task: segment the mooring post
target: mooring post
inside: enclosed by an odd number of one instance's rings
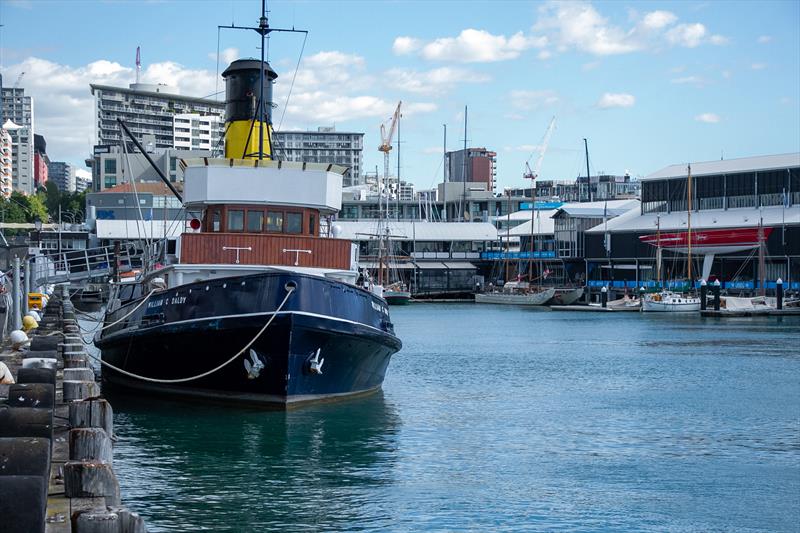
[[[19,257],[15,257],[14,259],[12,287],[13,294],[12,295],[13,304],[12,331],[21,329],[21,305],[20,298],[21,300],[20,289],[20,261]]]
[[[783,282],[781,278],[776,279],[776,306],[777,310],[782,310],[783,303],[783,299],[784,291]]]
[[[607,308],[608,296],[608,290],[606,286],[603,286],[601,290],[601,307],[603,308]]]
[[[707,300],[708,288],[706,280],[702,279],[700,283],[700,299],[701,311],[705,311],[707,308]]]
[[[721,302],[721,287],[718,278],[714,283],[712,288],[713,294],[713,303],[715,311],[719,311]]]
[[[24,278],[23,282],[24,290],[22,297],[22,314],[25,315],[29,312],[28,302],[28,296],[31,291],[31,282],[30,284],[31,275],[30,260],[26,257],[24,264]]]

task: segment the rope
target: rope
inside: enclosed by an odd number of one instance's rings
[[[188,382],[203,378],[220,370],[234,361],[254,344],[266,330],[283,307],[295,289],[294,287],[288,287],[286,296],[273,314],[262,328],[258,332],[253,339],[249,342],[238,352],[228,360],[213,369],[198,375],[185,378],[173,379],[165,379],[151,378],[132,373],[115,366],[87,352],[88,357],[97,361],[102,365],[106,366],[120,373],[133,378],[155,383],[163,383],[167,384]]]
[[[119,323],[124,320],[130,316],[138,309],[148,300],[150,296],[158,290],[154,289],[146,296],[145,296],[143,300],[128,313],[119,319],[112,323],[101,328],[100,327],[100,331],[107,329]]]

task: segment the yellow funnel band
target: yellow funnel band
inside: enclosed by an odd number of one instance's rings
[[[228,123],[225,138],[225,157],[234,159],[255,158],[257,159],[259,155],[259,135],[262,132],[261,123],[257,121],[254,123],[249,120],[242,120]],[[269,126],[265,124],[263,131],[263,151],[264,157],[271,157],[271,147],[268,133],[270,130]]]

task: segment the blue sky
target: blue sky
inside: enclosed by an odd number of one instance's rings
[[[448,148],[455,149],[463,143],[463,107],[469,105],[468,144],[493,149],[498,153],[498,186],[521,186],[525,160],[536,162],[538,146],[552,115],[557,124],[539,174],[544,179],[573,179],[585,170],[582,138],[589,138],[591,171],[642,176],[674,163],[800,151],[800,2],[489,2],[271,1],[271,26],[304,28],[310,32],[282,128],[307,128],[335,124],[337,129],[365,132],[365,168],[383,164],[379,151],[379,127],[402,98],[405,110],[401,126],[402,176],[424,189],[441,180],[442,124],[448,124]],[[24,70],[21,85],[35,97],[36,129],[46,136],[51,157],[80,163],[90,151],[93,133],[90,82],[126,85],[132,81],[136,45],[141,45],[145,81],[175,83],[184,95],[207,96],[216,90],[217,24],[255,24],[261,6],[257,0],[93,1],[3,0],[0,6],[3,83],[11,85]],[[276,123],[281,119],[303,37],[279,34],[270,41],[270,60],[278,72]],[[224,30],[220,44],[223,59],[258,55],[256,34]]]

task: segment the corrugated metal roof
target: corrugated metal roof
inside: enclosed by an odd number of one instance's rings
[[[423,241],[497,241],[497,229],[490,223],[427,222],[421,221],[387,221],[388,229],[392,240],[408,241],[412,240]],[[357,241],[374,239],[368,235],[377,233],[378,228],[378,220],[355,221],[338,220],[334,223],[342,229],[339,238]]]
[[[796,225],[800,224],[800,205],[784,209],[780,206],[760,208],[746,208],[723,210],[703,210],[692,213],[691,222],[693,229],[743,228],[750,227],[756,227],[762,219],[765,226]],[[655,233],[660,226],[660,231],[687,231],[687,212],[676,212],[658,215],[654,213],[641,215],[639,209],[634,209],[627,213],[608,221],[607,228],[608,233],[619,232],[650,232]],[[606,232],[603,224],[586,231],[593,234]]]
[[[703,162],[691,162],[692,175],[697,176],[735,173],[796,167],[800,167],[800,152],[796,153],[758,156],[724,160]],[[641,180],[652,180],[687,177],[687,163],[682,163],[669,166],[645,177]]]
[[[627,199],[625,200],[619,200],[588,202],[569,203],[562,206],[557,212],[563,211],[574,217],[601,217],[605,214],[609,217],[614,217],[622,215],[631,209],[638,208],[640,204],[639,199]]]
[[[558,210],[540,211],[535,219],[534,230],[534,234],[544,235],[553,234],[555,221],[551,218]],[[512,236],[520,236],[525,235],[527,236],[531,234],[531,228],[530,211],[526,211],[528,216],[527,221],[511,229],[508,233]],[[505,230],[501,230],[501,234],[505,235]]]

